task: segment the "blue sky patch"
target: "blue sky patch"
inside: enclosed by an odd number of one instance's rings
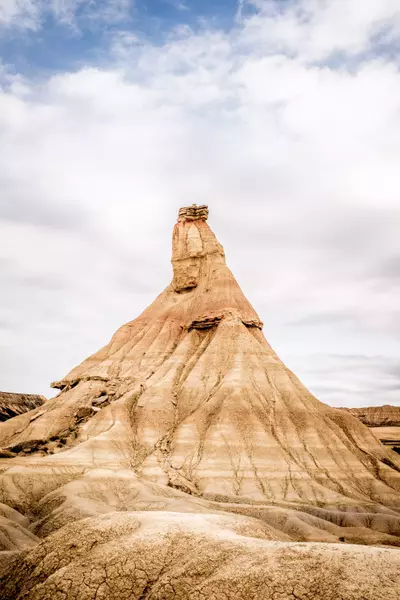
[[[96,11],[90,7],[92,3],[85,3],[76,8],[73,15],[55,14],[44,12],[36,29],[22,28],[16,23],[0,29],[0,53],[1,61],[20,73],[30,75],[40,71],[41,73],[79,68],[88,63],[92,65],[99,61],[103,62],[112,36],[119,31],[130,32],[142,39],[147,39],[153,43],[161,43],[172,30],[181,25],[187,25],[194,29],[203,27],[205,23],[213,28],[228,29],[234,26],[238,8],[237,3],[233,0],[217,0],[209,1],[193,0],[189,2],[182,0],[138,0],[132,5],[122,0],[119,4],[121,11],[108,10],[106,2],[96,3]]]

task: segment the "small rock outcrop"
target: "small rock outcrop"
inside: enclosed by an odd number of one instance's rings
[[[183,207],[179,209],[178,217],[178,221],[186,221],[203,220],[207,220],[209,212],[208,210],[208,206],[204,205],[197,206],[196,204],[190,205],[192,206]]]
[[[0,392],[0,423],[14,417],[20,415],[43,405],[46,400],[45,396],[30,394],[20,394],[16,393]]]

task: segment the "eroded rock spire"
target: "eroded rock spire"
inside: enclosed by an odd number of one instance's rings
[[[281,501],[321,503],[352,501],[373,501],[398,505],[400,486],[400,458],[381,444],[366,427],[346,412],[331,408],[318,401],[280,360],[264,338],[261,321],[226,264],[224,250],[209,227],[207,206],[194,206],[181,208],[173,231],[172,252],[173,279],[171,283],[139,317],[121,327],[106,346],[85,360],[54,386],[62,390],[60,395],[46,403],[34,421],[23,415],[4,424],[0,432],[0,446],[13,446],[33,440],[51,440],[65,434],[63,448],[69,448],[64,456],[75,464],[93,461],[100,465],[129,463],[136,474],[149,480],[184,490],[193,495],[246,499],[250,501]]]

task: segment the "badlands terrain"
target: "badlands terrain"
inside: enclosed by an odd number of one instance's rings
[[[5,421],[22,413],[27,412],[43,404],[46,399],[44,396],[29,394],[21,394],[0,392],[0,422]]]
[[[172,599],[209,600],[398,600],[400,596],[400,455],[381,443],[374,433],[349,411],[332,408],[318,401],[282,362],[264,338],[262,322],[226,265],[224,251],[209,227],[207,206],[181,208],[172,239],[173,281],[139,317],[119,328],[109,343],[52,385],[59,394],[29,411],[0,423],[0,551],[1,600],[167,600]]]
[[[400,454],[400,406],[395,406],[385,405],[383,406],[377,406],[361,408],[356,408],[348,409],[353,415],[357,417],[365,424],[370,427],[373,434],[384,444],[390,447]]]

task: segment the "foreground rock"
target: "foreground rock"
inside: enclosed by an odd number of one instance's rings
[[[207,206],[181,208],[173,236],[173,280],[166,290],[135,320],[121,327],[106,346],[53,385],[61,392],[44,405],[0,425],[0,442],[5,456],[0,462],[0,501],[29,519],[30,538],[25,550],[3,556],[3,583],[7,600],[50,598],[190,598],[325,599],[360,600],[398,597],[400,526],[400,456],[381,444],[365,425],[348,412],[321,404],[283,364],[264,338],[261,322],[226,265],[224,251],[207,224]],[[29,550],[36,539],[44,540]]]
[[[20,394],[16,393],[0,392],[0,423],[14,417],[32,410],[37,407],[41,406],[46,400],[45,396],[30,394]]]
[[[362,600],[398,600],[398,583],[400,579],[399,551],[328,544],[277,543],[269,541],[268,532],[248,518],[216,515],[185,514],[169,512],[139,513],[111,513],[98,518],[68,525],[33,549],[12,560],[12,574],[4,582],[4,599],[22,597],[26,600],[52,600],[56,598],[74,598],[104,600],[129,600],[149,598],[156,600],[184,599],[211,600],[229,599],[332,600],[343,598]]]

